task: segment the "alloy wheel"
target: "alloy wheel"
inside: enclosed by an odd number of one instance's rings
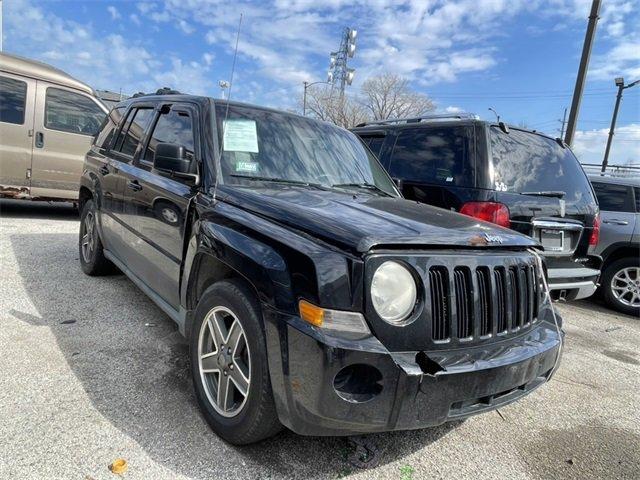
[[[212,309],[206,316],[201,326],[198,341],[198,365],[201,379],[206,396],[216,412],[225,417],[234,417],[241,411],[247,400],[251,382],[250,351],[245,332],[236,315],[226,307],[219,306]]]
[[[620,270],[612,277],[611,284],[611,290],[615,298],[621,303],[627,306],[636,307],[640,307],[640,267],[628,267]]]
[[[93,212],[88,212],[84,219],[83,226],[83,235],[81,241],[81,248],[83,259],[86,263],[90,263],[92,260],[93,254],[95,247],[95,236],[94,232],[95,228],[95,218]]]

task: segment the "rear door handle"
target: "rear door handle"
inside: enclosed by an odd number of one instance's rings
[[[44,146],[44,136],[43,132],[36,132],[35,137],[35,147],[39,148],[43,148]]]
[[[106,165],[102,165],[99,169],[99,173],[104,176],[104,175],[108,175],[110,173],[109,169]]]
[[[612,219],[608,220],[604,220],[603,223],[607,224],[611,224],[623,226],[627,225],[630,223],[628,221],[615,219]]]
[[[128,182],[127,185],[128,188],[134,191],[138,191],[142,190],[142,187],[137,180],[133,180]]]

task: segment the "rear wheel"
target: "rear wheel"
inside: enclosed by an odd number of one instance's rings
[[[115,271],[115,267],[104,255],[103,247],[98,232],[96,221],[96,210],[93,200],[87,200],[82,210],[80,220],[79,243],[79,256],[82,270],[88,275],[95,276],[103,275],[111,273]]]
[[[282,428],[277,416],[269,376],[264,333],[258,304],[252,292],[241,283],[223,280],[205,291],[197,306],[190,341],[191,369],[197,400],[205,418],[215,432],[230,443],[239,444],[253,443],[273,435]]]
[[[638,317],[640,317],[640,259],[630,257],[617,260],[605,268],[602,280],[603,292],[605,300],[611,307],[621,312]]]

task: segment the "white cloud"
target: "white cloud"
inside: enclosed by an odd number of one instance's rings
[[[608,163],[618,165],[633,165],[640,166],[640,124],[630,124],[617,127],[612,141],[612,145]],[[579,160],[583,163],[601,163],[603,159],[609,130],[607,127],[602,129],[583,131],[577,131],[574,139],[573,150]]]
[[[464,112],[465,111],[461,108],[456,106],[447,106],[444,110],[445,113],[448,113],[455,114]]]
[[[121,16],[119,12],[116,7],[115,7],[111,5],[107,7],[107,10],[111,16],[112,20],[115,20],[120,18]]]
[[[142,25],[140,19],[138,15],[134,13],[133,13],[131,14],[130,14],[129,18],[131,21],[133,23],[138,26]]]
[[[604,55],[595,58],[592,62],[589,74],[591,78],[599,80],[611,80],[616,77],[621,76],[635,79],[640,77],[640,38],[637,40],[623,40]]]
[[[215,57],[213,54],[209,53],[204,53],[202,57],[203,59],[204,64],[207,66],[211,66]]]

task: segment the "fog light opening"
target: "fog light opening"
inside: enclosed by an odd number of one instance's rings
[[[334,380],[334,388],[337,394],[346,401],[353,403],[361,403],[369,401],[382,392],[383,387],[381,383],[382,379],[382,374],[378,369],[372,366],[364,364],[354,364],[346,367],[339,371]]]
[[[416,354],[416,362],[423,372],[424,374],[428,375],[435,376],[437,372],[446,370],[436,362],[431,359],[422,351],[421,351]]]

